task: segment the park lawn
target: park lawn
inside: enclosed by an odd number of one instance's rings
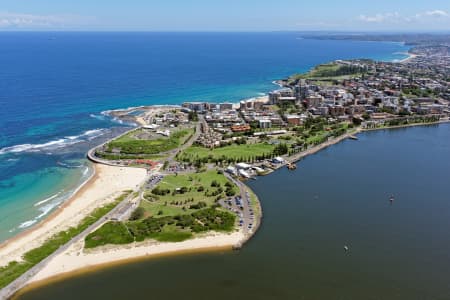
[[[193,237],[193,233],[189,230],[184,230],[179,228],[175,225],[165,225],[162,230],[161,232],[150,234],[149,237],[150,238],[154,239],[161,242],[181,242],[189,239]]]
[[[107,244],[121,245],[122,244],[128,244],[134,241],[134,237],[130,233],[125,225],[121,222],[108,222],[94,232],[88,235],[85,240],[85,248],[93,248]]]
[[[342,80],[352,78],[360,77],[365,71],[364,69],[356,67],[351,66],[347,66],[332,62],[333,63],[322,64],[315,67],[306,73],[302,74],[297,74],[290,77],[288,82],[291,84],[300,79],[306,79],[318,81],[327,81]]]
[[[329,133],[324,131],[320,131],[315,134],[316,135],[310,136],[306,139],[306,143],[309,144],[315,144],[320,142],[324,140]]]
[[[213,195],[210,193],[217,191],[219,187],[213,187],[211,186],[214,181],[219,184],[221,188],[225,191],[228,180],[223,174],[219,174],[216,170],[206,171],[206,172],[183,175],[173,175],[167,176],[159,183],[157,187],[164,190],[167,189],[171,192],[165,195],[154,195],[153,201],[143,200],[140,206],[145,210],[144,217],[158,217],[173,216],[193,213],[199,209],[191,209],[190,206],[203,202],[209,207],[215,204],[216,197],[226,198],[224,191],[218,195]],[[185,187],[188,189],[184,194],[178,193],[173,194],[173,191]],[[151,191],[147,191],[146,196],[152,196]],[[233,185],[233,189],[236,193],[238,189]],[[198,191],[199,187],[203,187],[203,191]]]
[[[152,202],[145,200],[143,200],[140,205],[144,210],[144,217],[152,217],[150,216],[158,217],[158,215],[163,216],[173,216],[177,215],[184,214],[187,212],[182,209],[182,206],[166,205],[162,202],[158,201],[156,202]]]
[[[149,217],[141,220],[118,223],[111,225],[107,223],[89,235],[86,239],[86,247],[93,247],[102,246],[108,244],[128,244],[134,242],[141,242],[147,239],[152,239],[163,242],[180,242],[191,238],[198,234],[210,231],[223,232],[231,232],[235,230],[236,218],[235,214],[213,207],[198,210],[190,214],[179,215],[175,216],[167,216],[159,218]]]
[[[172,150],[183,144],[193,133],[195,129],[189,128],[191,129],[184,129],[173,132],[170,137],[161,137],[154,139],[143,140],[135,137],[136,132],[131,132],[118,139],[112,141],[106,145],[106,151],[103,156],[111,155],[116,156],[120,154],[112,151],[119,151],[121,156],[132,155],[153,155]]]
[[[193,146],[185,150],[180,156],[180,158],[188,157],[193,159],[199,158],[200,159],[210,157],[215,159],[219,159],[223,158],[228,159],[236,159],[243,158],[244,160],[248,160],[252,157],[270,154],[274,151],[275,146],[267,143],[257,143],[255,144],[248,144],[238,145],[236,144],[228,146],[218,148],[210,149],[202,147],[197,146]]]
[[[143,129],[138,129],[127,133],[119,138],[115,139],[114,141],[122,143],[136,140],[135,135],[136,135],[143,131]]]

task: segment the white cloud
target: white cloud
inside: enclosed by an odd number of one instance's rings
[[[86,25],[90,24],[96,18],[80,16],[72,15],[41,15],[18,13],[4,12],[0,12],[0,29],[52,29],[74,27]]]
[[[450,16],[448,12],[441,10],[431,10],[433,11],[428,11],[424,13],[425,16],[436,17],[448,17]]]
[[[387,13],[372,15],[374,16],[360,15],[358,18],[358,20],[365,22],[372,23],[380,23],[388,21],[394,21],[399,19],[400,18],[400,14],[396,12],[392,13]]]
[[[373,15],[363,15],[358,16],[357,20],[361,22],[367,23],[378,24],[394,24],[399,25],[403,24],[405,25],[413,23],[423,24],[432,23],[440,23],[450,21],[450,15],[447,11],[441,10],[428,10],[430,11],[421,12],[414,15],[403,15],[396,12],[381,13]]]

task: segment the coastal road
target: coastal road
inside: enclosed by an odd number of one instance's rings
[[[232,177],[230,174],[224,173],[225,176],[239,188],[239,195],[241,198],[242,209],[237,205],[233,196],[232,205],[232,209],[238,210],[238,218],[243,219],[242,229],[245,234],[251,234],[255,231],[257,221],[255,216],[254,211],[251,207],[250,196],[244,183]],[[226,203],[222,203],[225,207],[229,207]]]
[[[86,236],[95,230],[116,215],[123,211],[128,206],[133,195],[137,190],[135,190],[125,199],[121,202],[113,209],[108,213],[96,222],[90,226],[78,235],[73,238],[49,256],[37,264],[1,290],[0,291],[0,299],[8,299],[13,296],[16,292],[24,287],[28,284],[29,280],[42,270],[50,261],[58,255],[64,252],[71,246],[81,240],[84,240]]]
[[[182,145],[174,151],[173,152],[167,159],[169,163],[173,163],[177,154],[182,152],[186,149],[193,145],[193,144],[199,137],[201,133],[201,128],[202,124],[206,124],[203,116],[199,114],[199,119],[196,126],[195,131],[192,137]]]

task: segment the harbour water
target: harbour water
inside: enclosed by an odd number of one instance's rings
[[[20,296],[19,300],[60,299],[122,299],[129,298],[176,299],[385,299],[450,299],[450,286],[447,281],[450,276],[450,238],[448,232],[450,225],[450,209],[448,175],[450,168],[450,124],[437,125],[360,133],[358,141],[348,140],[328,148],[302,160],[294,172],[282,169],[270,175],[248,183],[261,198],[264,214],[262,226],[254,238],[241,251],[151,259],[102,270],[48,285]]]
[[[303,40],[295,33],[97,33],[1,32],[0,37],[0,182],[0,242],[13,236],[42,220],[71,194],[75,188],[89,176],[88,164],[84,158],[87,149],[124,130],[130,124],[121,124],[104,114],[106,110],[153,104],[178,104],[187,100],[222,101],[234,101],[260,95],[275,88],[272,81],[296,72],[304,71],[317,64],[336,59],[365,57],[388,61],[404,58],[408,47],[398,43],[383,43]]]

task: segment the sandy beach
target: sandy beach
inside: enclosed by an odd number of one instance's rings
[[[45,220],[31,229],[0,245],[0,266],[6,265],[11,261],[21,261],[23,254],[32,249],[40,246],[46,240],[55,234],[77,224],[88,214],[95,209],[108,203],[113,201],[124,190],[133,189],[144,180],[146,173],[145,169],[115,167],[95,164],[95,173],[91,179],[68,200]]]
[[[408,57],[404,59],[399,61],[399,63],[404,63],[409,62],[409,61],[414,59],[414,58],[418,57],[418,55],[410,53],[404,53],[408,55]]]
[[[233,246],[245,239],[245,235],[240,231],[229,234],[221,233],[213,233],[200,237],[182,242],[172,243],[162,243],[151,240],[144,242],[121,246],[107,246],[96,249],[88,250],[84,250],[84,240],[74,244],[66,251],[55,257],[44,269],[31,279],[29,283],[45,280],[71,272],[78,271],[88,270],[92,267],[120,263],[152,256],[167,255],[188,252],[198,252],[203,250],[226,249],[231,250]]]

